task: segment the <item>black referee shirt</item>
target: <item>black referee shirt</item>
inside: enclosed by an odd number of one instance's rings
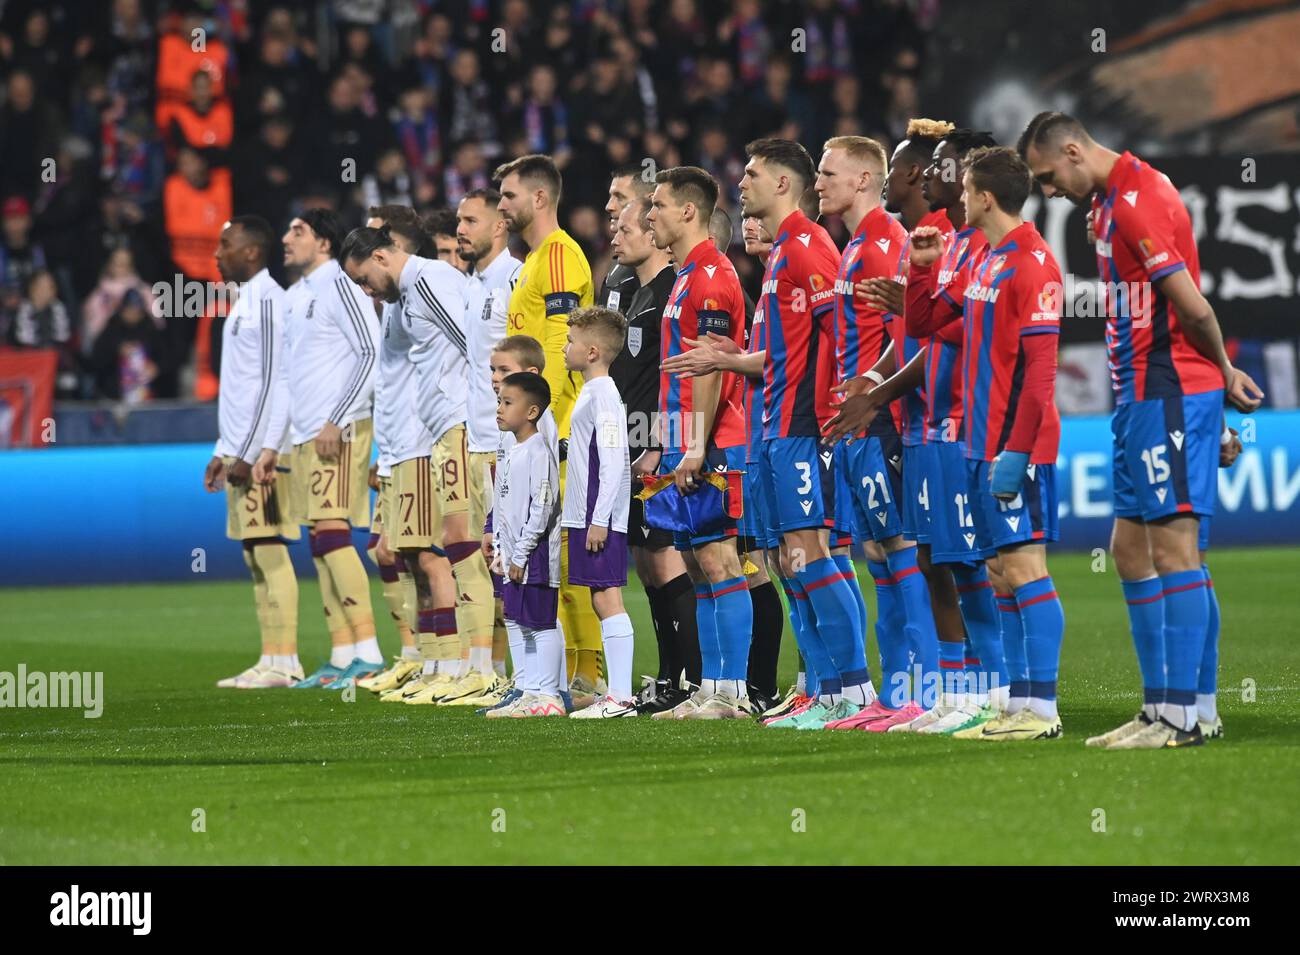
[[[647,286],[637,288],[634,295],[626,302],[627,336],[624,347],[610,366],[610,374],[618,388],[629,417],[629,450],[633,461],[648,447],[658,447],[652,430],[649,425],[658,409],[660,377],[660,331],[663,314],[676,278],[676,269],[666,265]]]
[[[601,288],[597,304],[617,311],[626,316],[633,296],[640,287],[635,270],[616,262],[609,271]]]

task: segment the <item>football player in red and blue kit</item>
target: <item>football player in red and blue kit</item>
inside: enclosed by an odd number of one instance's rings
[[[648,217],[657,247],[670,250],[679,267],[661,323],[661,363],[684,352],[687,340],[700,340],[712,333],[729,339],[739,348],[745,333],[745,302],[735,269],[709,238],[708,225],[718,198],[718,184],[707,172],[696,167],[677,167],[659,172]],[[687,563],[696,587],[702,682],[699,691],[673,709],[654,714],[655,719],[735,719],[749,717],[746,680],[753,619],[752,604],[735,545],[737,530],[734,520],[715,533],[700,535],[675,534],[675,547],[694,556]],[[705,471],[744,470],[745,434],[740,378],[730,372],[716,372],[698,377],[674,376],[664,371],[660,381],[661,472],[674,474],[679,490],[693,492]]]
[[[1107,345],[1115,395],[1113,478],[1116,520],[1111,545],[1123,587],[1144,685],[1144,707],[1135,718],[1087,743],[1108,748],[1174,748],[1198,744],[1220,730],[1213,695],[1217,606],[1198,549],[1199,524],[1214,513],[1223,400],[1246,412],[1258,407],[1263,394],[1252,379],[1229,362],[1215,314],[1200,292],[1199,259],[1188,212],[1170,179],[1129,152],[1119,153],[1099,145],[1076,119],[1060,112],[1035,116],[1020,138],[1019,148],[1046,197],[1062,196],[1091,209],[1101,281],[1107,297]]]
[[[868,566],[876,585],[878,616],[876,632],[886,673],[918,667],[920,679],[913,678],[905,699],[898,699],[889,686],[873,709],[892,707],[887,723],[869,725],[868,730],[888,730],[909,724],[933,704],[924,690],[939,683],[939,648],[931,600],[936,584],[930,564],[919,556],[929,537],[924,468],[921,461],[925,405],[918,365],[916,376],[899,376],[895,382],[907,384],[890,397],[890,409],[901,440],[902,492],[899,498],[903,538],[921,546],[891,550],[881,562],[868,553]],[[899,215],[906,230],[933,224],[947,234],[954,229],[943,208],[932,205],[922,191],[924,173],[940,140],[955,129],[951,123],[927,119],[910,120],[906,139],[895,148],[885,185],[885,211]],[[874,366],[835,388],[847,397],[836,420],[841,420],[866,398],[866,392],[909,365],[924,349],[924,343],[906,334],[902,321],[894,319],[901,311],[901,296],[892,308],[877,301],[888,335],[888,345]],[[908,243],[903,241],[887,283],[901,287],[908,275]],[[860,291],[886,276],[860,278],[854,288]],[[860,431],[860,427],[835,430],[835,437]],[[876,421],[875,405],[861,425]]]
[[[1010,680],[1024,684],[1025,705],[998,718],[952,734],[957,737],[994,741],[1017,741],[1061,737],[1062,729],[1056,702],[1056,684],[1065,617],[1046,563],[1046,543],[1058,539],[1055,470],[1061,428],[1054,397],[1062,288],[1060,269],[1049,247],[1031,223],[1021,220],[1020,211],[1033,183],[1026,166],[1013,149],[983,148],[972,151],[964,161],[963,196],[967,225],[981,229],[989,245],[951,279],[947,294],[961,293],[963,305],[961,366],[968,483],[960,521],[973,529],[978,549],[997,552],[989,561],[1012,589],[1022,629],[1027,680],[1013,670]],[[917,230],[912,237],[911,265],[924,268],[937,262],[944,245],[936,230]]]
[[[1022,644],[1015,601],[1004,580],[997,579],[998,599],[1010,613],[999,615],[992,582],[983,560],[991,554],[978,548],[969,503],[965,458],[966,430],[961,356],[963,337],[961,292],[953,287],[955,277],[988,246],[983,231],[966,222],[960,163],[971,150],[996,145],[989,133],[960,128],[945,136],[936,148],[922,188],[932,204],[944,209],[957,231],[946,237],[936,269],[911,266],[907,282],[906,328],[909,335],[927,342],[922,359],[925,402],[925,443],[921,449],[924,474],[925,508],[929,521],[929,542],[920,547],[929,565],[936,623],[940,630],[940,667],[944,677],[942,697],[925,715],[898,729],[931,734],[950,734],[973,728],[1011,709],[1001,629],[1011,629],[1013,656]]]
[[[858,136],[842,136],[826,141],[815,184],[822,214],[840,216],[853,234],[842,254],[835,284],[834,328],[837,383],[849,381],[866,374],[890,346],[885,313],[858,298],[855,285],[864,278],[894,275],[898,252],[906,244],[906,230],[882,207],[881,194],[888,166],[884,147],[874,140]],[[884,407],[859,434],[836,443],[836,527],[863,541],[868,559],[882,566],[896,553],[899,567],[916,573],[915,544],[902,538],[902,450],[900,438],[891,410]],[[909,645],[919,643],[918,634],[933,627],[920,576],[912,582],[920,600],[903,606],[903,627],[892,621],[878,629],[882,660],[881,699],[850,717],[830,722],[827,728],[884,731],[898,719],[910,719],[911,682]],[[846,554],[842,568],[852,570]]]
[[[834,283],[840,256],[828,234],[799,209],[799,201],[814,182],[813,162],[804,148],[791,140],[761,139],[747,145],[748,162],[740,187],[743,214],[757,217],[774,240],[765,271],[760,301],[766,327],[763,388],[763,437],[759,466],[768,490],[769,519],[780,536],[782,572],[791,585],[801,618],[796,635],[805,660],[818,676],[819,698],[800,711],[768,725],[781,728],[816,729],[833,720],[850,717],[875,699],[865,661],[863,618],[851,583],[830,554],[829,532],[835,517],[834,449],[820,443],[820,426],[832,417],[831,392],[836,372],[833,329]]]

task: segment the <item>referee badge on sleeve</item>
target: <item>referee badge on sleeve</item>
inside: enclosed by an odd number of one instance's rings
[[[627,331],[627,346],[630,354],[634,357],[638,357],[642,346],[643,338],[643,330],[638,327],[629,327]]]

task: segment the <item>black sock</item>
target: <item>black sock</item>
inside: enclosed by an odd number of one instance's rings
[[[644,587],[647,596],[652,624],[654,628],[658,653],[658,666],[657,679],[662,680],[667,678],[672,662],[673,648],[668,635],[672,632],[670,626],[665,628],[665,601],[662,588],[646,585]]]
[[[688,575],[682,574],[660,588],[672,614],[667,620],[672,631],[676,652],[674,656],[675,669],[670,678],[675,682],[683,668],[686,672],[687,681],[695,685],[700,685],[702,667],[698,637],[698,630],[696,618],[696,598],[694,586]]]
[[[785,617],[781,602],[773,583],[769,581],[750,590],[750,595],[753,607],[753,628],[748,667],[748,683],[761,693],[774,698],[777,694],[777,671]]]

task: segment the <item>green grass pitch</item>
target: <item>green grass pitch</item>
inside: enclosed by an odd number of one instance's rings
[[[1216,551],[1212,563],[1223,612],[1220,687],[1226,739],[1181,752],[1107,752],[1085,749],[1083,739],[1129,717],[1136,706],[1137,671],[1114,569],[1094,574],[1088,554],[1056,554],[1051,566],[1068,615],[1060,697],[1066,738],[1033,744],[982,744],[927,737],[769,731],[749,722],[666,724],[643,719],[590,723],[556,720],[490,722],[459,709],[381,704],[363,691],[352,704],[327,691],[218,691],[213,681],[244,668],[257,646],[249,585],[236,583],[0,591],[0,671],[104,671],[105,704],[99,720],[68,709],[0,709],[0,864],[477,863],[1293,864],[1300,855],[1293,811],[1300,793],[1295,606],[1300,550]],[[303,582],[300,645],[310,666],[327,644],[312,580]],[[634,584],[626,592],[638,630],[637,674],[651,671],[655,655],[642,594]],[[795,658],[788,627],[782,679],[788,684]],[[195,810],[203,810],[206,831],[195,832]],[[380,629],[387,649],[397,642],[392,630]],[[878,675],[873,638],[868,657]]]

